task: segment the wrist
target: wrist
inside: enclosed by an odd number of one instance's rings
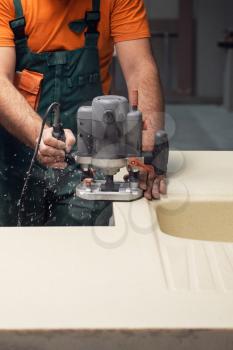
[[[34,125],[33,131],[32,131],[31,135],[33,135],[32,138],[31,137],[29,141],[28,139],[28,146],[33,149],[35,149],[41,132],[42,122],[41,118],[40,120],[36,120],[35,124]],[[45,123],[44,130],[49,128],[50,127],[46,124]]]

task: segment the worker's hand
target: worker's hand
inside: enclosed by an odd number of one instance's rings
[[[53,128],[46,128],[43,133],[42,138],[39,149],[38,156],[38,160],[45,166],[54,168],[59,169],[64,169],[67,167],[67,163],[65,161],[65,154],[70,152],[72,148],[76,141],[76,140],[71,130],[67,129],[64,130],[66,139],[66,142],[58,140],[52,136]]]
[[[156,175],[156,173],[152,165],[151,167],[151,171],[149,172],[145,170],[141,170],[139,174],[139,186],[144,192],[144,197],[149,200],[156,199],[160,199],[160,194],[166,195],[167,193],[167,183],[166,176],[162,175]],[[125,175],[124,178],[125,182],[129,180],[129,175]]]
[[[160,195],[163,194],[163,195],[167,194],[167,187],[166,176],[156,175],[155,171],[153,168],[149,173],[145,171],[140,171],[139,179],[139,184],[140,188],[144,191],[144,197],[149,200],[156,199],[160,199]]]

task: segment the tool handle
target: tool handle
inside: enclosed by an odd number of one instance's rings
[[[58,140],[65,142],[66,140],[65,134],[62,124],[58,124],[60,125],[53,126],[53,129],[52,136]]]
[[[65,142],[66,142],[66,138],[63,126],[61,125],[63,124],[59,124],[55,126],[53,126],[53,129],[52,136],[58,140]],[[65,161],[68,165],[72,165],[76,164],[75,157],[71,154],[66,153],[65,156]]]
[[[65,162],[69,165],[75,165],[76,163],[75,157],[74,155],[70,153],[66,153],[65,158]]]
[[[155,146],[153,152],[149,153],[143,153],[144,159],[145,164],[149,164],[154,166],[157,175],[166,175],[169,156],[169,144],[168,137],[167,133],[163,130],[161,130],[156,133],[155,142]]]

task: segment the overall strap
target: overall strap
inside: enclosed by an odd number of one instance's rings
[[[21,2],[21,0],[13,0],[15,9],[16,18],[23,17],[23,10]]]
[[[25,29],[26,23],[21,2],[21,0],[14,0],[14,4],[15,10],[16,19],[13,20],[9,22],[9,24],[14,34],[14,39],[16,44],[25,43],[27,40],[25,32]]]
[[[99,11],[100,9],[100,0],[92,0],[92,7],[93,11]]]
[[[96,47],[98,42],[99,33],[97,29],[99,21],[100,21],[100,0],[92,0],[92,11],[88,11],[86,12],[85,21],[87,25],[87,30],[85,34],[86,38],[86,40],[85,45],[89,47],[89,46],[93,46]]]

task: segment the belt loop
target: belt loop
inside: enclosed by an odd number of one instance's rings
[[[72,79],[70,78],[67,79],[67,84],[69,88],[72,88],[73,86]]]

